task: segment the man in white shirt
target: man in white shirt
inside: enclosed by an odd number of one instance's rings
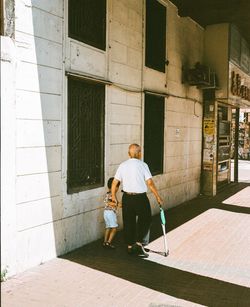
[[[120,164],[114,177],[111,190],[113,202],[117,202],[116,193],[116,187],[121,181],[123,186],[122,209],[125,240],[128,246],[128,253],[142,257],[148,257],[148,255],[145,251],[142,245],[143,239],[149,230],[152,218],[149,200],[146,193],[148,186],[154,195],[160,206],[163,202],[159,195],[152,178],[148,165],[141,160],[141,147],[137,144],[130,144],[128,152],[130,159],[127,160]]]

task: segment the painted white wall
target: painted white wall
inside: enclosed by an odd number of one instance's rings
[[[169,61],[165,74],[144,67],[144,1],[124,0],[107,0],[107,51],[100,50],[69,38],[67,34],[67,1],[52,1],[25,0],[16,2],[16,48],[17,60],[15,94],[16,103],[13,127],[16,136],[14,156],[15,162],[15,180],[11,179],[16,191],[10,216],[18,218],[12,221],[9,231],[15,234],[16,242],[13,246],[19,251],[15,259],[10,263],[15,272],[19,272],[102,237],[104,228],[103,215],[103,197],[106,191],[105,187],[68,195],[66,182],[67,166],[67,79],[64,71],[110,80],[114,85],[106,85],[105,144],[105,181],[114,174],[119,164],[127,158],[128,145],[133,142],[143,144],[143,127],[144,95],[142,91],[144,87],[153,91],[167,92],[170,96],[166,98],[164,174],[156,176],[155,181],[165,201],[165,207],[169,208],[194,197],[199,193],[200,160],[202,119],[201,92],[195,88],[184,85],[181,81],[183,63],[193,65],[198,61],[202,62],[204,32],[198,25],[188,18],[180,18],[177,14],[177,8],[166,0],[167,12],[167,57]],[[158,211],[151,194],[153,212]],[[119,219],[121,227],[121,213]]]
[[[143,1],[133,1],[113,0],[108,2],[107,52],[102,51],[66,37],[66,69],[82,74],[110,80],[114,84],[106,87],[106,109],[105,174],[106,180],[114,174],[119,164],[127,158],[127,149],[129,144],[133,142],[143,144],[143,121],[144,99],[143,88],[154,91],[167,92],[181,98],[171,96],[166,100],[165,129],[165,151],[164,174],[155,177],[155,181],[165,200],[165,207],[171,207],[194,197],[199,193],[200,183],[201,143],[202,119],[201,92],[195,88],[181,84],[182,74],[182,65],[187,63],[192,67],[197,61],[203,62],[203,48],[204,30],[188,18],[180,18],[177,14],[177,8],[170,3],[166,1],[167,11],[167,57],[170,62],[165,74],[144,67],[144,8]],[[63,197],[65,209],[70,219],[82,214],[82,223],[87,213],[90,214],[92,222],[89,233],[84,232],[80,239],[76,236],[72,238],[71,245],[77,247],[102,236],[102,198],[105,192],[105,187],[70,195],[66,194],[66,178],[65,176]],[[158,211],[151,194],[153,212]],[[64,138],[64,149],[66,157],[66,138]],[[62,163],[66,170],[66,158]],[[80,64],[73,67],[72,62]],[[95,218],[96,213],[99,218]]]
[[[16,235],[17,239],[16,247],[19,252],[16,255],[16,272],[22,271],[32,266],[37,265],[62,253],[64,234],[60,224],[63,217],[63,206],[61,188],[61,162],[62,158],[61,143],[61,131],[63,72],[62,44],[63,38],[63,1],[57,0],[53,2],[49,1],[25,0],[16,2],[16,31],[15,35],[17,59],[16,80],[16,199]]]
[[[8,275],[12,275],[16,273],[16,252],[17,230],[16,209],[15,188],[16,156],[15,152],[16,144],[16,112],[15,89],[16,56],[16,50],[14,41],[8,37],[0,37],[1,55],[1,68],[0,72],[1,76],[1,138],[1,272],[7,271]]]

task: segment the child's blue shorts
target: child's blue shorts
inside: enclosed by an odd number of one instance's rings
[[[106,228],[114,228],[118,227],[117,218],[117,217],[116,213],[112,210],[104,210],[104,218],[106,226]]]

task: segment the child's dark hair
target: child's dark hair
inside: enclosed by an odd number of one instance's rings
[[[107,185],[109,189],[111,189],[112,183],[114,179],[114,177],[110,177],[108,180]],[[120,181],[118,184],[119,187],[120,183]]]

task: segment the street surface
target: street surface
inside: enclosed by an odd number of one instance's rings
[[[50,261],[16,276],[3,283],[1,289],[1,307],[131,307],[202,306],[250,307],[250,184],[240,183],[231,185],[214,197],[207,197],[201,196],[165,212],[167,224],[167,239],[171,254],[167,257],[151,252],[148,259],[141,259],[127,255],[122,237],[122,231],[118,233],[116,240],[117,249],[115,251],[102,249],[101,240],[89,244],[62,257]],[[164,245],[159,214],[153,218],[149,248],[157,252],[164,252]]]
[[[250,183],[250,161],[246,160],[239,160],[238,172],[238,181],[241,182],[245,182]],[[231,181],[233,181],[234,175],[234,160],[231,160]]]

